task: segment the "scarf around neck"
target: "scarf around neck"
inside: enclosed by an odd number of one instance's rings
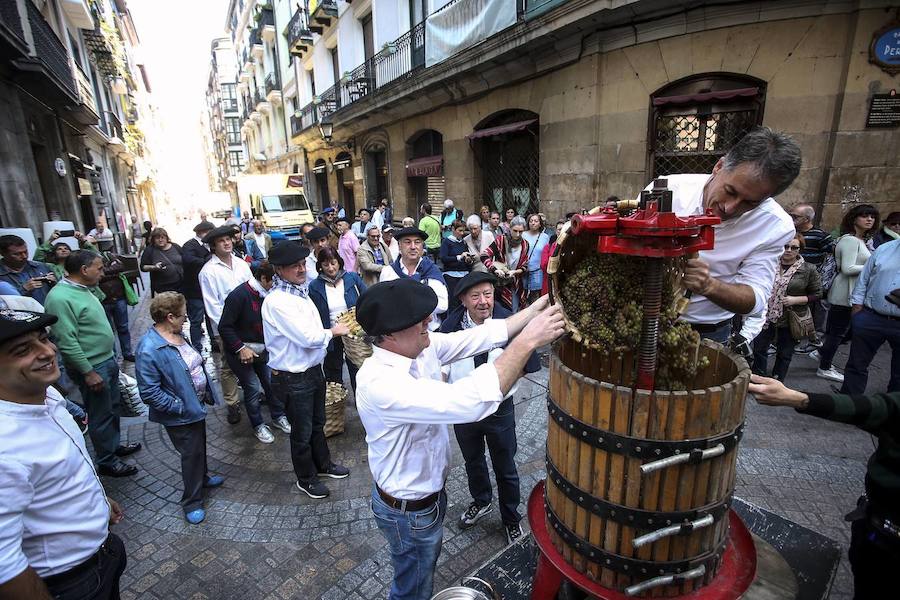
[[[788,286],[793,276],[800,268],[804,264],[804,260],[801,255],[795,263],[785,270],[780,270],[777,272],[771,294],[768,302],[766,322],[776,323],[784,313],[784,300]]]
[[[279,290],[295,296],[298,296],[304,298],[308,298],[308,282],[299,285],[287,281],[281,278],[277,274],[273,276],[273,284],[272,291]]]

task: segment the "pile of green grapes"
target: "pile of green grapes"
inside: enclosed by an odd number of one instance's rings
[[[611,354],[620,354],[626,351],[637,352],[641,333],[644,272],[648,259],[622,255],[592,253],[568,273],[562,284],[560,294],[567,317],[580,331],[586,345]],[[665,259],[659,328],[656,389],[685,390],[698,371],[708,366],[708,359],[698,357],[700,337],[686,322],[679,320],[675,306],[681,273],[683,269],[682,259]]]

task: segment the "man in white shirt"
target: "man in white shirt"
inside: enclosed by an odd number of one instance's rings
[[[291,458],[299,489],[313,499],[328,497],[330,491],[318,478],[323,477],[341,479],[349,476],[350,470],[332,461],[324,433],[325,417],[325,380],[322,366],[329,343],[335,336],[347,335],[350,331],[346,325],[336,324],[330,329],[324,329],[318,309],[309,297],[306,276],[306,259],[310,250],[297,242],[286,241],[275,245],[270,253],[269,260],[275,269],[274,283],[262,305],[263,332],[269,359],[272,392],[284,406],[291,430],[290,435]]]
[[[109,524],[119,523],[124,515],[116,502],[108,499],[94,470],[81,433],[65,408],[65,399],[51,386],[60,376],[54,344],[49,340],[46,327],[58,319],[52,315],[3,308],[0,312],[0,598],[39,600],[105,600],[119,597],[119,579],[126,565],[125,549],[121,540],[109,531]]]
[[[361,208],[358,212],[358,220],[352,224],[351,229],[361,244],[365,240],[366,232],[375,225],[371,220],[371,211],[367,208]]]
[[[437,315],[446,312],[449,304],[448,292],[443,275],[432,260],[424,255],[425,249],[424,245],[427,234],[423,231],[415,227],[407,227],[396,231],[394,236],[398,243],[400,251],[398,257],[389,267],[382,269],[378,280],[382,282],[408,278],[418,283],[422,283],[433,289],[438,299],[430,329],[435,330],[439,327],[440,323]]]
[[[219,373],[219,377],[228,412],[227,420],[231,424],[239,424],[241,417],[236,377],[222,357],[221,352],[223,348],[218,330],[218,325],[227,296],[234,289],[252,278],[252,273],[248,264],[232,254],[234,228],[230,225],[224,225],[209,232],[202,240],[212,249],[212,255],[199,272],[199,281],[205,310],[212,328],[212,334],[220,351],[213,355]]]
[[[266,258],[273,244],[270,234],[266,232],[265,226],[260,220],[256,219],[252,221],[252,231],[245,236],[245,238],[254,240],[257,246],[260,250],[264,258]]]
[[[711,175],[685,174],[666,176],[668,188],[673,191],[673,211],[680,216],[704,214],[708,210],[723,221],[715,227],[715,248],[687,261],[682,284],[693,295],[683,316],[702,336],[724,344],[731,334],[731,320],[733,316],[760,313],[766,305],[774,282],[777,265],[785,244],[795,233],[793,221],[773,197],[787,189],[799,173],[801,162],[801,150],[789,136],[761,127],[750,132],[716,163]]]
[[[98,221],[95,225],[95,228],[88,233],[88,236],[94,240],[99,250],[103,251],[107,251],[112,249],[114,237],[112,231],[107,228],[103,222]]]
[[[394,237],[395,228],[389,223],[385,223],[382,227],[382,240],[389,250],[392,257],[399,256],[399,245],[397,241]]]
[[[357,319],[374,345],[373,355],[364,362],[358,374],[357,408],[366,431],[369,464],[373,475],[372,507],[378,525],[389,542],[394,574],[389,600],[423,600],[431,597],[434,571],[440,552],[446,504],[445,484],[451,458],[447,424],[474,422],[495,412],[522,372],[523,367],[534,350],[557,339],[565,329],[559,305],[551,307],[545,297],[507,320],[490,320],[484,325],[449,334],[429,333],[428,325],[438,300],[433,290],[406,278],[371,286],[361,297],[357,305]],[[477,367],[470,375],[452,383],[442,381],[441,366],[491,349],[509,342],[506,349],[494,362]]]

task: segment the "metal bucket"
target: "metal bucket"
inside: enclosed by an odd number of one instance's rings
[[[433,600],[502,600],[500,596],[491,584],[477,577],[466,577],[460,582],[464,584],[468,581],[473,581],[479,583],[490,591],[490,596],[476,589],[464,585],[447,588],[439,592],[430,599]]]

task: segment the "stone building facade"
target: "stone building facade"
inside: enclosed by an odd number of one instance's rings
[[[818,205],[823,224],[834,226],[849,203],[869,201],[885,212],[899,207],[894,192],[900,179],[900,137],[895,128],[865,128],[871,96],[897,87],[897,78],[868,61],[874,34],[898,19],[896,7],[878,0],[835,2],[782,1],[693,3],[688,11],[683,4],[664,0],[524,2],[510,25],[467,46],[462,41],[432,64],[420,64],[415,53],[434,50],[429,33],[453,39],[452,24],[466,18],[465,7],[491,10],[492,0],[459,0],[431,10],[421,28],[414,23],[406,34],[382,46],[375,26],[375,47],[383,47],[357,68],[332,78],[315,60],[316,46],[357,42],[344,20],[360,21],[373,12],[377,24],[380,0],[369,3],[335,4],[334,25],[321,27],[319,4],[305,17],[320,29],[291,47],[301,68],[311,66],[316,91],[333,84],[296,112],[293,143],[304,148],[309,197],[319,204],[345,200],[349,189],[357,207],[388,196],[395,207],[395,216],[415,215],[419,202],[449,197],[468,212],[483,204],[525,212],[540,210],[550,219],[601,203],[607,196],[634,197],[654,176],[674,172],[706,172],[742,133],[757,123],[790,133],[800,144],[804,154],[803,172],[793,186],[778,199],[786,206],[803,200]],[[390,78],[383,73],[392,56],[408,51],[404,74]],[[324,141],[318,125],[324,120],[334,126],[331,142]]]

